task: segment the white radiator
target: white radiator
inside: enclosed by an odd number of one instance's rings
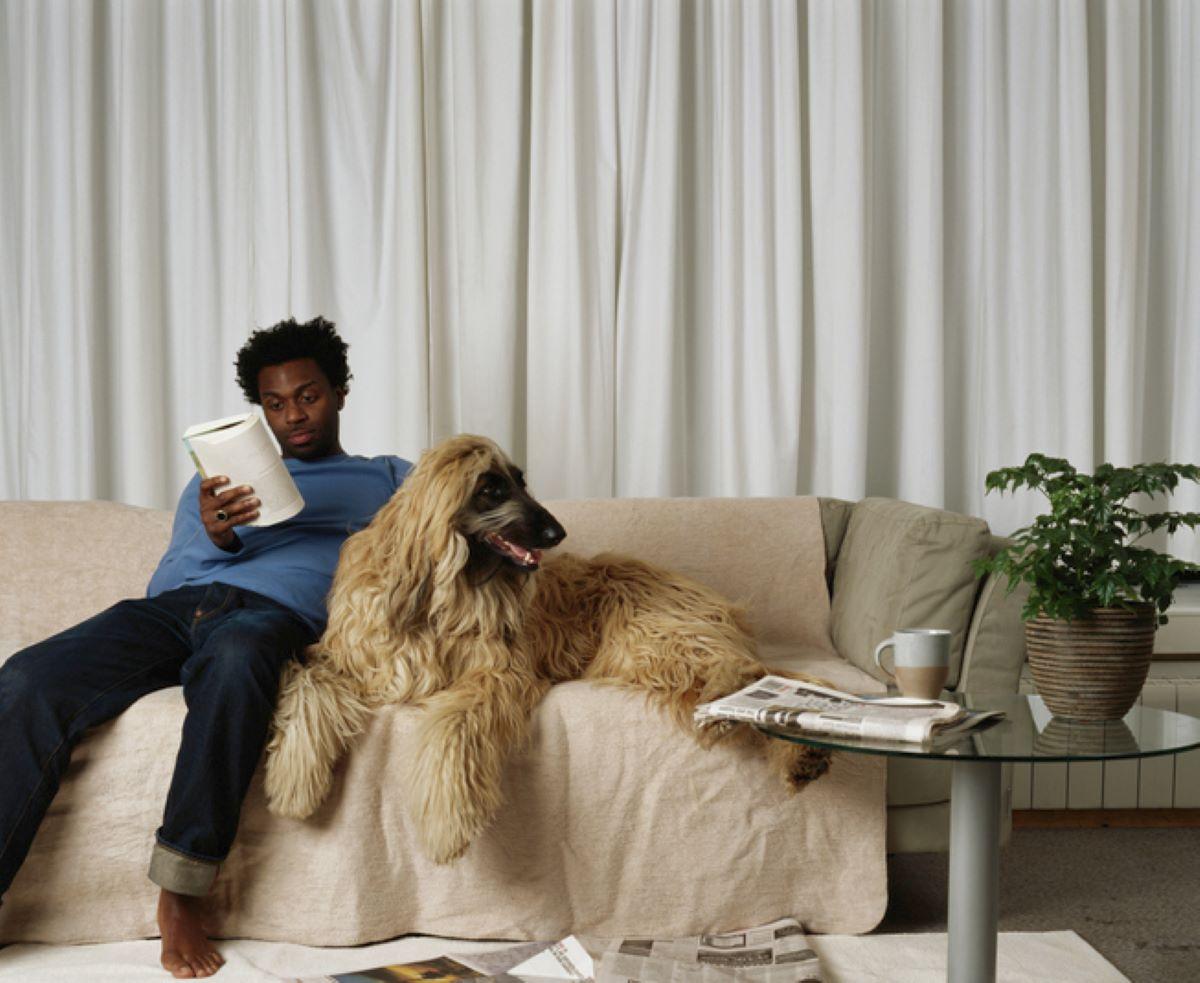
[[[1200,808],[1200,749],[1177,755],[1104,762],[1013,765],[1013,809],[1056,809]],[[1169,623],[1158,630],[1155,651],[1162,660],[1153,662],[1139,704],[1200,716],[1200,584],[1188,584],[1177,591],[1174,605],[1168,611]],[[1036,691],[1026,669],[1021,681],[1021,691],[1029,693]]]

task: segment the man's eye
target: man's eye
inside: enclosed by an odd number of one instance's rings
[[[311,394],[307,394],[302,397],[302,401],[306,403],[312,403],[316,401],[316,396]]]
[[[270,402],[265,405],[267,409],[273,412],[278,412],[282,408],[282,404],[277,402]]]

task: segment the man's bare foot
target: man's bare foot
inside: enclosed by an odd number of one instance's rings
[[[198,898],[174,893],[163,889],[160,894],[157,915],[162,941],[161,965],[176,978],[196,978],[212,976],[224,964],[224,960],[209,940],[202,923]]]

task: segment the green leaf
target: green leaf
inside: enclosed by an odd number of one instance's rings
[[[1181,479],[1200,483],[1200,465],[1157,462],[1118,468],[1109,463],[1100,464],[1093,475],[1080,472],[1064,459],[1033,453],[1019,466],[994,470],[985,477],[985,490],[1002,492],[1026,487],[1044,494],[1050,509],[1011,535],[1009,545],[996,554],[975,564],[976,576],[991,574],[1006,576],[1010,592],[1019,582],[1030,586],[1030,595],[1022,615],[1028,619],[1040,611],[1052,617],[1083,617],[1091,606],[1130,605],[1144,600],[1164,612],[1183,572],[1200,568],[1168,555],[1132,545],[1140,537],[1163,529],[1170,533],[1200,527],[1200,513],[1169,511],[1143,512],[1128,505],[1126,499],[1135,494],[1150,496],[1173,492]]]

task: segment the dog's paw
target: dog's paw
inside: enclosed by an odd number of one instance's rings
[[[700,746],[707,749],[728,738],[742,733],[746,726],[744,722],[725,719],[713,719],[693,729],[693,735]]]
[[[794,752],[790,757],[785,775],[787,785],[794,791],[798,792],[804,789],[808,784],[824,775],[829,769],[832,754],[828,749],[798,745],[793,745]]]
[[[329,789],[330,779],[328,774],[319,771],[315,776],[310,773],[288,774],[280,767],[274,767],[274,759],[269,759],[264,780],[264,789],[268,812],[277,816],[296,819],[306,819],[318,809]]]
[[[422,837],[424,854],[435,864],[444,865],[454,862],[463,856],[469,847],[471,841],[464,831],[442,828],[434,830],[425,829]]]

